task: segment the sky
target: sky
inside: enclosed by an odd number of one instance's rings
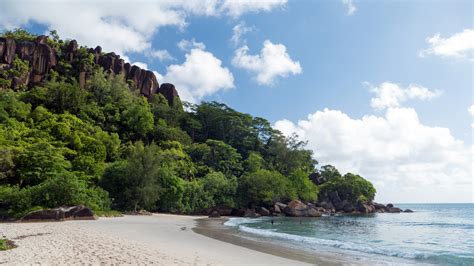
[[[320,165],[333,164],[343,173],[358,173],[373,182],[378,192],[375,200],[382,202],[411,203],[474,202],[473,161],[474,104],[473,93],[474,34],[472,1],[444,0],[388,1],[338,0],[286,0],[118,1],[39,1],[5,0],[0,3],[0,31],[20,27],[39,34],[55,29],[63,39],[76,39],[82,45],[93,47],[99,45],[106,51],[114,51],[130,62],[155,72],[160,83],[167,82],[175,84],[181,98],[189,102],[216,101],[225,103],[239,111],[268,119],[276,129],[287,135],[295,133],[308,143]]]

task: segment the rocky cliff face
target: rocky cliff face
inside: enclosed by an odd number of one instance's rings
[[[0,71],[10,68],[16,55],[20,59],[27,61],[29,64],[29,72],[23,77],[12,77],[12,86],[14,88],[20,84],[30,87],[38,84],[45,80],[50,71],[56,69],[59,60],[64,60],[67,62],[73,62],[78,55],[80,48],[75,40],[70,41],[60,53],[48,44],[46,36],[40,36],[34,41],[18,41],[14,39],[0,37]],[[173,97],[179,97],[174,85],[165,83],[160,87],[155,75],[152,71],[146,70],[126,62],[114,53],[102,53],[102,47],[98,46],[94,49],[90,48],[86,51],[93,56],[94,63],[99,65],[108,73],[112,75],[117,75],[121,74],[129,81],[133,81],[134,88],[147,98],[151,97],[155,93],[162,93],[171,105],[175,102]],[[84,88],[87,80],[91,73],[86,69],[77,69],[78,74],[77,79],[81,88]]]

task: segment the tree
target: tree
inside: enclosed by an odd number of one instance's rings
[[[283,175],[276,171],[264,170],[262,169],[255,172],[246,174],[240,177],[239,182],[238,193],[241,205],[246,206],[250,204],[261,204],[270,205],[274,202],[287,199],[294,199],[297,197],[291,182]]]
[[[318,189],[316,185],[309,179],[307,174],[306,172],[301,170],[297,170],[289,175],[289,178],[296,193],[298,198],[305,201],[311,201],[313,202],[317,200],[318,196]]]
[[[160,149],[154,144],[145,147],[142,142],[137,142],[133,147],[126,161],[121,161],[114,163],[106,169],[101,181],[101,186],[108,191],[113,199],[113,203],[117,208],[125,210],[137,210],[142,209],[153,210],[156,208],[156,204],[160,197],[162,189],[159,182],[160,176],[160,167],[161,159],[158,155]]]
[[[16,183],[22,187],[29,186],[33,186],[39,184],[48,179],[70,168],[70,162],[65,159],[60,150],[54,147],[50,144],[44,141],[40,141],[30,146],[20,153],[15,161],[17,177]]]
[[[371,182],[358,175],[349,173],[341,177],[337,177],[332,179],[320,186],[320,194],[321,194],[327,197],[331,192],[337,192],[339,196],[342,200],[346,200],[355,203],[359,201],[364,202],[373,200],[375,196],[376,191]]]
[[[233,176],[227,178],[223,173],[219,172],[211,172],[199,181],[203,183],[204,191],[209,195],[210,205],[213,206],[218,206],[220,205],[230,207],[234,207],[235,205],[234,199],[237,187],[237,178]]]

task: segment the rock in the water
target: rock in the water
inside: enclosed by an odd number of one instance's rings
[[[261,216],[258,212],[257,214],[254,209],[247,209],[245,212],[244,217],[251,218],[257,218]]]
[[[307,216],[308,206],[298,200],[294,200],[289,203],[288,204],[284,210],[284,212],[287,216],[298,217],[302,217]]]
[[[394,207],[390,207],[388,208],[387,208],[386,212],[393,213],[399,213],[403,211],[399,208]]]
[[[406,209],[402,212],[408,213],[412,213],[414,212],[410,209]]]
[[[281,209],[280,208],[276,203],[273,207],[273,212],[277,214],[280,214],[281,213]]]
[[[262,216],[268,216],[270,215],[270,211],[267,209],[263,207],[260,207],[258,213]]]
[[[394,205],[390,203],[385,206],[388,208],[393,208],[394,206]]]
[[[307,215],[309,217],[321,217],[322,215],[323,214],[314,208],[310,208],[309,210],[308,208]]]
[[[213,210],[209,216],[211,218],[219,218],[221,217],[218,211],[214,210],[214,212]]]
[[[357,205],[357,211],[362,213],[366,213],[366,214],[375,212],[375,208],[373,204],[366,202],[359,202]]]

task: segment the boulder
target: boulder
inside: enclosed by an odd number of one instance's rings
[[[394,205],[390,203],[385,206],[388,208],[393,208],[394,206]]]
[[[218,211],[214,210],[214,212],[213,210],[209,216],[211,218],[219,218],[221,217]]]
[[[244,217],[251,218],[257,218],[261,216],[258,212],[257,214],[254,209],[247,209],[245,212]]]
[[[174,106],[174,102],[175,97],[179,97],[174,85],[169,83],[163,83],[159,88],[157,92],[158,92],[164,96],[167,99],[169,106]]]
[[[246,209],[233,209],[231,213],[231,216],[243,217],[245,215]]]
[[[260,207],[258,213],[262,216],[268,216],[270,215],[270,211],[264,207]]]
[[[410,209],[406,209],[402,212],[408,213],[412,213],[414,212]]]
[[[20,219],[23,221],[61,221],[65,219],[65,217],[64,212],[60,209],[45,209],[47,210],[43,210],[33,211],[27,214],[23,217]]]
[[[358,202],[357,207],[357,211],[361,212],[362,213],[371,213],[375,212],[375,207],[370,203]]]
[[[296,217],[300,217],[307,216],[308,206],[298,200],[292,200],[284,209],[284,213],[288,216]]]
[[[218,206],[213,209],[218,212],[220,216],[230,216],[232,214],[233,210],[232,208],[225,206]]]
[[[344,212],[349,213],[353,212],[355,210],[354,205],[350,202],[346,200],[345,199],[342,203],[343,206],[342,209]]]
[[[322,215],[323,214],[314,208],[310,208],[309,210],[308,208],[307,215],[309,217],[321,217]]]
[[[387,208],[386,212],[391,213],[400,213],[402,210],[399,208],[394,207],[391,207]]]
[[[280,214],[281,213],[281,209],[280,208],[276,203],[273,207],[273,212],[277,214]]]

